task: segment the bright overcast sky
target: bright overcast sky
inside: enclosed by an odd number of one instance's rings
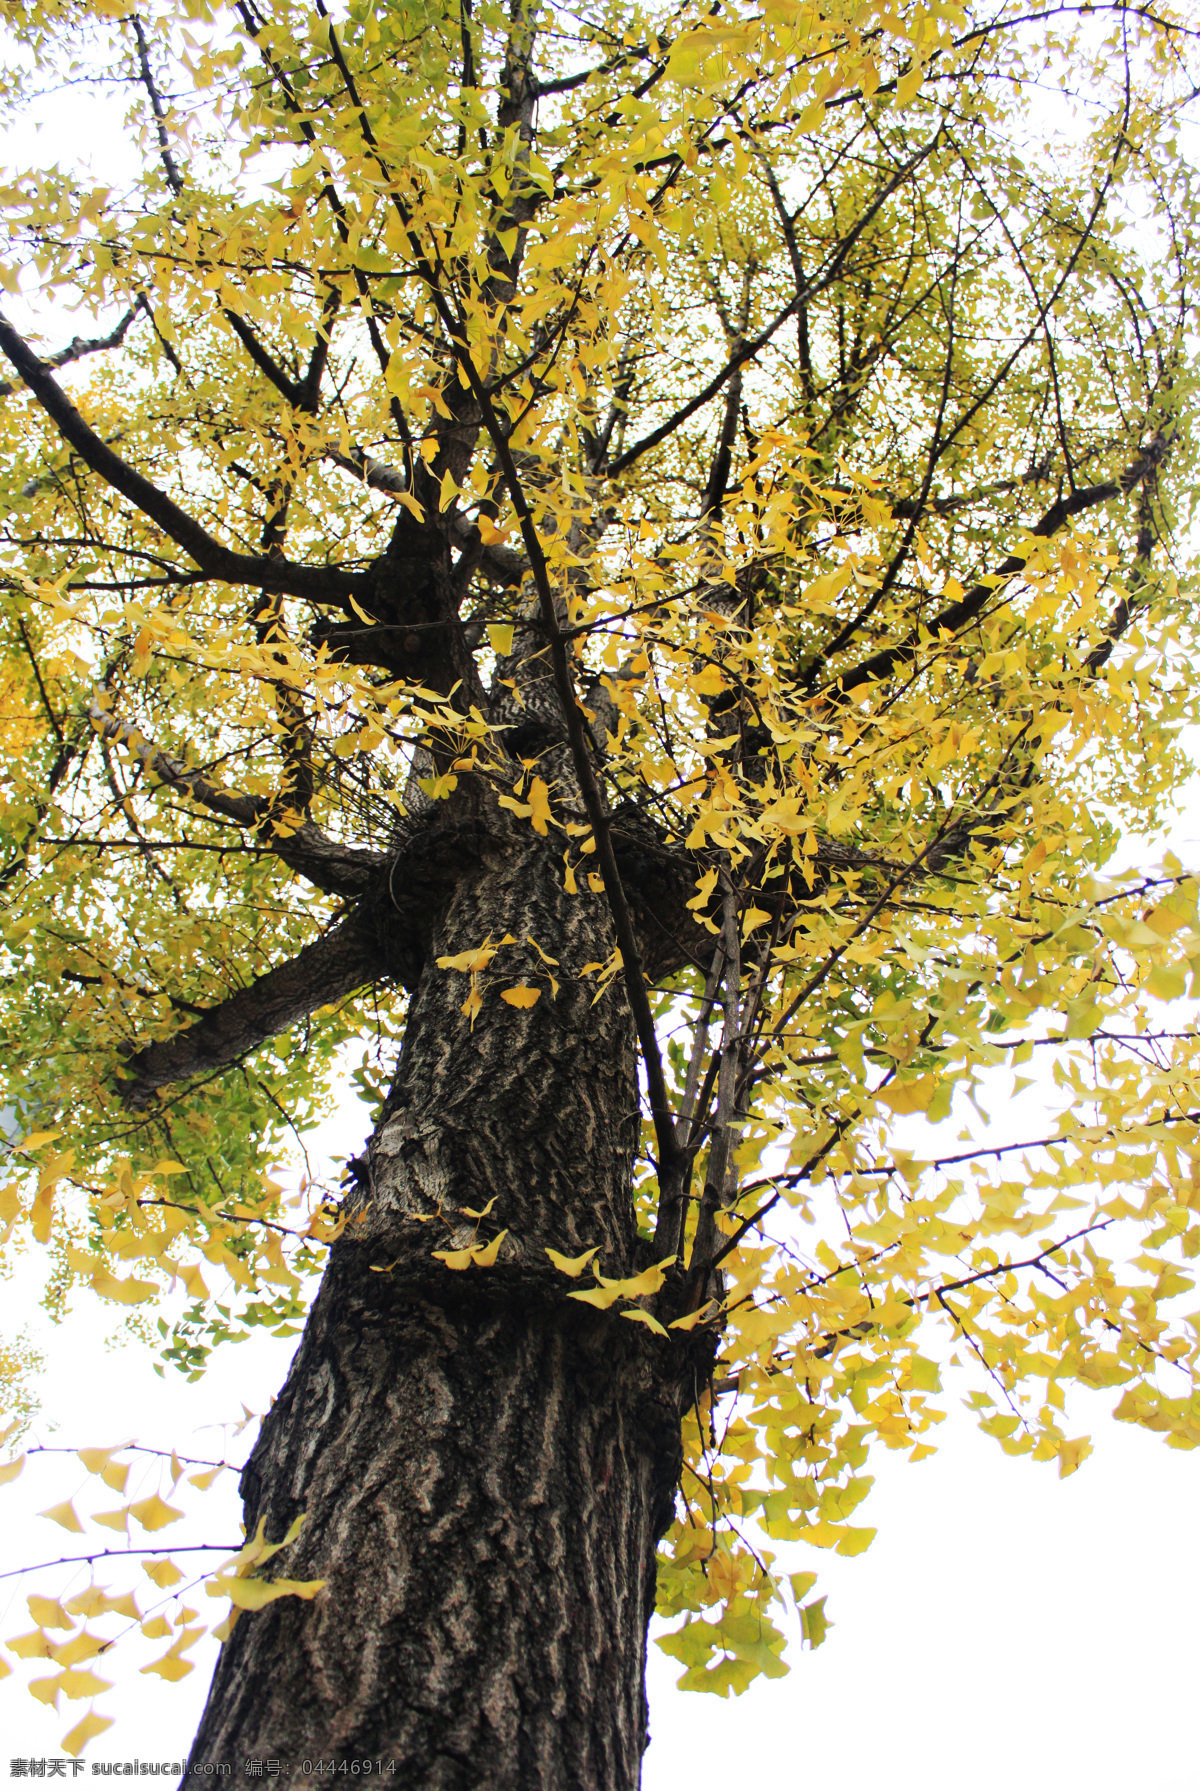
[[[1114,1395],[1075,1399],[1072,1432],[1091,1431],[1096,1453],[1064,1483],[1053,1466],[1006,1458],[950,1397],[937,1456],[916,1466],[878,1450],[869,1464],[878,1481],[861,1515],[879,1534],[866,1554],[848,1561],[798,1543],[780,1554],[784,1566],[816,1568],[834,1627],[821,1650],[804,1655],[792,1644],[793,1673],[728,1702],[677,1692],[678,1665],[650,1648],[651,1745],[644,1780],[647,1791],[736,1783],[760,1791],[871,1782],[898,1791],[948,1784],[975,1791],[1192,1791],[1200,1782],[1195,1730],[1200,1598],[1200,1459],[1107,1418]],[[227,1352],[200,1387],[154,1376],[150,1351],[120,1335],[124,1311],[92,1303],[55,1334],[38,1311],[36,1286],[6,1285],[6,1339],[27,1319],[47,1353],[44,1413],[35,1440],[71,1448],[130,1440],[240,1462],[252,1437],[220,1426],[266,1407],[287,1370],[288,1344],[268,1337]],[[89,1747],[85,1759],[185,1758],[199,1716],[216,1644],[197,1649],[197,1670],[176,1687],[135,1673],[97,1702],[118,1723]],[[44,1457],[0,1494],[1,1570],[79,1550],[85,1543],[32,1513],[77,1493],[86,1478],[72,1457]],[[113,166],[112,109],[73,91],[38,140],[23,130],[7,151],[10,161],[70,159],[87,145],[96,168]],[[0,1772],[14,1757],[53,1756],[84,1706],[52,1711],[30,1698],[22,1670],[0,1684]],[[231,1474],[206,1498],[189,1540],[237,1540],[238,1508]],[[1037,1089],[1012,1106],[1002,1078],[995,1087],[997,1137],[1038,1136]],[[346,1157],[361,1146],[367,1119],[349,1098],[341,1124],[323,1129],[319,1144],[331,1157]],[[31,1628],[20,1580],[0,1579],[0,1640]],[[1195,803],[1171,830],[1170,844],[1189,869],[1200,869],[1200,814]],[[1142,870],[1159,857],[1166,842],[1129,842],[1124,857]],[[73,335],[82,319],[47,318]],[[145,1643],[138,1662],[162,1652]]]

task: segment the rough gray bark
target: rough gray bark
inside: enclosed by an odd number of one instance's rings
[[[618,979],[597,1004],[579,970],[611,952],[611,923],[602,896],[564,893],[558,844],[494,818],[439,918],[414,995],[398,1073],[291,1373],[243,1476],[247,1527],[277,1540],[301,1511],[306,1527],[271,1571],[328,1582],[313,1603],[288,1598],[239,1619],[221,1657],[192,1760],[227,1761],[245,1778],[247,1758],[395,1761],[395,1783],[413,1787],[625,1791],[638,1784],[647,1723],[642,1683],[656,1540],[668,1521],[677,1473],[685,1347],[565,1297],[575,1284],[550,1266],[546,1246],[571,1254],[599,1244],[606,1274],[634,1273],[649,1254],[635,1227],[630,1175],[638,1121],[633,1032]],[[470,975],[436,967],[436,958],[512,935],[486,971],[475,1026],[462,1011]],[[431,1253],[486,1241],[506,1230],[495,1267],[452,1271]],[[531,1010],[504,1004],[499,991],[523,981],[542,990]],[[546,966],[530,939],[560,963]]]

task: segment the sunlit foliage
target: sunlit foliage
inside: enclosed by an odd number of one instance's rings
[[[296,1323],[340,1216],[337,1189],[306,1185],[290,1207],[273,1175],[350,1066],[370,1099],[385,1088],[406,1002],[398,982],[338,989],[177,1086],[154,1054],[205,1012],[323,940],[419,816],[477,782],[560,849],[566,888],[604,888],[626,944],[609,962],[572,970],[541,940],[542,975],[513,983],[502,940],[472,940],[430,973],[459,977],[471,1016],[548,1001],[572,973],[635,1009],[647,1097],[637,1199],[658,1267],[616,1283],[599,1260],[563,1261],[564,1292],[662,1333],[710,1331],[717,1362],[686,1423],[683,1491],[659,1576],[685,1686],[728,1692],[783,1668],[779,1604],[797,1603],[810,1646],[825,1634],[812,1574],[776,1572],[772,1539],[859,1553],[871,1449],[931,1450],[946,1360],[973,1371],[973,1404],[1002,1449],[1074,1470],[1089,1447],[1063,1417],[1071,1385],[1114,1390],[1119,1414],[1188,1449],[1200,1442],[1191,1262],[1200,1250],[1196,881],[1182,865],[1105,875],[1123,833],[1152,834],[1188,772],[1179,732],[1197,716],[1192,500],[1197,193],[1183,144],[1197,36],[1182,8],[909,9],[800,0],[731,7],[361,5],[151,9],[41,1],[9,16],[9,104],[69,81],[116,81],[128,104],[127,167],[104,186],[65,166],[9,172],[6,210],[13,375],[0,409],[0,669],[5,1251],[46,1253],[53,1289],[148,1312],[178,1282],[190,1303],[161,1341],[170,1368],[197,1375],[213,1346]],[[612,842],[612,817],[638,815],[688,872],[688,966],[646,987]],[[88,1594],[63,1594],[11,1648],[57,1665],[36,1695],[91,1698]],[[1008,1071],[1040,1079],[1057,1114],[1038,1138],[985,1148],[959,1129]],[[555,786],[533,723],[522,745],[513,717],[540,679],[567,711],[578,791]],[[477,1243],[442,1252],[447,1272],[490,1272],[514,1246],[482,1220]],[[36,316],[78,304],[88,333],[55,358]],[[187,1608],[161,1623],[168,1680],[202,1627]],[[257,1539],[213,1588],[253,1608]],[[159,1528],[175,1508],[145,1499],[95,1521]]]

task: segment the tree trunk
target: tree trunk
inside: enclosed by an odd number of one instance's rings
[[[239,1619],[222,1653],[192,1759],[229,1762],[245,1778],[249,1760],[394,1762],[396,1784],[442,1791],[636,1787],[647,1736],[643,1677],[656,1541],[668,1522],[678,1469],[681,1346],[566,1297],[574,1284],[548,1262],[546,1246],[573,1256],[597,1244],[606,1275],[630,1275],[649,1259],[635,1223],[630,1179],[638,1125],[634,1038],[618,977],[596,1003],[583,965],[609,959],[612,931],[602,895],[564,893],[560,847],[492,811],[439,925],[413,999],[396,1081],[368,1150],[366,1167],[282,1395],[268,1416],[242,1482],[248,1534],[265,1518],[270,1541],[304,1512],[304,1531],[270,1570],[327,1584],[312,1603],[289,1597]],[[435,961],[489,941],[500,948],[480,978],[478,1015],[462,1012],[473,978]],[[452,1269],[431,1254],[483,1244],[506,1230],[495,1266]],[[523,982],[541,991],[531,1009],[505,1004],[499,991]]]

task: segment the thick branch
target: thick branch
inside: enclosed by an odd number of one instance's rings
[[[376,459],[357,447],[347,454],[328,446],[323,452],[324,457],[370,488],[397,499],[409,489],[403,470]],[[528,559],[511,548],[495,544],[483,546],[479,553],[480,569],[502,586],[518,586],[530,569]],[[479,531],[469,518],[452,508],[445,516],[454,544],[464,550],[477,548]]]
[[[288,400],[294,408],[312,408],[304,405],[305,389],[282,368],[256,334],[236,312],[227,307],[222,307],[222,314],[242,343],[255,366]]]
[[[93,704],[87,713],[97,731],[134,753],[152,776],[171,787],[184,792],[210,811],[255,831],[287,866],[327,893],[351,897],[361,895],[374,884],[388,862],[382,853],[337,842],[310,820],[285,837],[272,832],[271,815],[275,805],[270,799],[228,791],[214,784],[197,771],[190,771],[151,742],[136,728]]]
[[[611,834],[611,816],[592,763],[591,747],[576,692],[565,636],[559,627],[548,565],[520,477],[507,430],[501,424],[483,378],[463,338],[466,333],[443,292],[438,271],[431,265],[399,193],[393,190],[392,200],[405,226],[418,273],[424,281],[462,373],[476,401],[508,487],[530,563],[576,774],[596,844],[596,854],[623,963],[625,986],[641,1048],[660,1157],[660,1178],[675,1171],[679,1157],[654,1022],[644,981],[637,938],[615,856]],[[362,133],[378,159],[377,145],[330,26],[330,40],[348,88],[358,108]]]
[[[374,980],[381,972],[372,929],[357,913],[278,968],[273,969],[204,1015],[201,1020],[173,1038],[147,1046],[128,1060],[121,1090],[123,1103],[136,1110],[145,1108],[158,1088],[202,1074],[211,1074],[245,1057],[267,1040],[319,1008],[340,999]]]
[[[104,443],[87,424],[52,375],[5,318],[0,313],[0,346],[67,442],[93,471],[133,504],[191,556],[207,575],[224,581],[299,597],[320,604],[347,607],[350,596],[364,594],[364,579],[338,569],[302,566],[284,560],[241,554],[228,549]]]
[[[298,395],[298,408],[315,415],[318,408],[321,382],[328,362],[333,324],[341,305],[341,289],[335,284],[327,289],[315,338],[304,377],[300,383]]]
[[[328,328],[338,308],[340,297],[335,287],[326,296],[316,342],[304,381],[294,380],[271,354],[245,321],[227,307],[222,307],[222,313],[242,342],[255,365],[283,394],[295,408],[315,414],[320,382],[328,352]],[[170,188],[176,196],[182,193],[185,181],[171,150],[167,128],[167,111],[152,73],[146,39],[140,19],[135,12],[130,18],[136,38],[141,79],[149,97],[156,124],[160,155]]]
[[[913,631],[900,643],[877,653],[832,681],[830,688],[846,694],[868,682],[885,678],[900,666],[914,660],[922,636],[937,638],[942,633],[955,634],[973,620],[994,597],[998,586],[1023,570],[1027,556],[1013,553],[1002,562],[995,573],[977,584],[922,628]],[[1126,496],[1157,468],[1170,445],[1167,437],[1159,433],[1119,478],[1076,490],[1058,499],[1029,531],[1036,538],[1051,538],[1074,517],[1111,499]]]
[[[732,461],[732,453],[742,396],[742,374],[740,368],[731,379],[727,391],[723,421],[707,483],[701,502],[700,513],[701,520],[719,516],[727,491]]]
[[[608,805],[593,766],[591,748],[575,686],[565,636],[559,626],[547,562],[509,441],[468,351],[459,348],[459,361],[475,394],[504,474],[530,561],[556,685],[566,725],[569,747],[596,847],[596,855],[622,960],[625,987],[640,1045],[659,1154],[660,1182],[679,1173],[680,1161],[655,1026],[645,984],[637,934],[615,855]],[[433,293],[440,310],[448,309],[436,286]]]
[[[358,447],[346,454],[328,445],[323,451],[323,456],[372,489],[397,498],[408,490],[408,482],[402,470],[374,458]]]

